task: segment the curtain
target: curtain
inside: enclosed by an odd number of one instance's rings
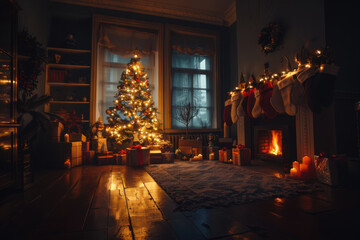
[[[121,27],[109,24],[101,24],[98,32],[97,41],[98,50],[97,69],[97,93],[96,118],[101,117],[106,124],[107,122],[107,115],[105,112],[107,108],[114,105],[115,96],[117,92],[117,85],[126,66],[134,55],[135,50],[138,50],[142,64],[149,77],[150,88],[152,91],[152,95],[156,108],[158,105],[158,61],[157,34],[153,32],[127,27]]]

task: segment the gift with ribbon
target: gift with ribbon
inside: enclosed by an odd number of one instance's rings
[[[150,149],[145,147],[143,147],[140,145],[136,145],[126,149],[126,165],[129,166],[135,167],[138,166],[148,165],[150,162]]]
[[[219,149],[219,161],[224,162],[226,163],[230,161],[231,155],[231,150],[226,148],[227,147],[223,147],[220,151]]]
[[[318,155],[314,155],[314,160],[317,179],[321,182],[329,185],[334,186],[344,185],[347,181],[348,164],[346,159],[340,155],[328,154],[323,152]]]
[[[240,152],[239,148],[233,148],[232,151],[232,156],[233,164],[236,165],[240,165]]]
[[[126,165],[126,150],[121,150],[118,152],[120,155],[121,164]]]
[[[244,147],[246,146],[239,144],[241,145],[237,145],[235,152],[238,152],[239,154],[239,164],[237,164],[235,165],[246,166],[251,165],[251,149],[249,148]]]

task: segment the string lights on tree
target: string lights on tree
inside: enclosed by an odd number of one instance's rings
[[[114,102],[115,106],[110,107],[106,111],[109,124],[106,130],[109,134],[118,144],[122,144],[124,142],[138,141],[145,144],[148,143],[150,144],[159,142],[162,138],[160,131],[160,123],[157,118],[157,110],[154,105],[149,87],[148,76],[144,70],[137,51],[134,56],[127,65],[121,76]]]

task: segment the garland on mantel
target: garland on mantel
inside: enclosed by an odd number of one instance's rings
[[[229,93],[232,105],[231,112],[232,118],[236,120],[238,116],[248,116],[252,118],[264,117],[270,119],[285,113],[291,116],[295,116],[299,106],[307,106],[315,113],[320,113],[324,107],[331,105],[333,98],[333,87],[338,71],[338,67],[334,65],[332,57],[328,48],[311,52],[303,47],[295,56],[295,61],[298,65],[296,69],[292,69],[287,58],[288,66],[286,70],[279,73],[269,73],[269,63],[266,63],[264,73],[259,76],[258,82],[252,75],[246,83],[242,72],[238,86]]]

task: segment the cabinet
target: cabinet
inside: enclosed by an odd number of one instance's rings
[[[71,118],[88,124],[90,119],[90,98],[91,86],[90,82],[91,78],[91,50],[48,47],[47,50],[48,62],[46,66],[46,94],[51,96],[52,100],[46,105],[46,111],[64,116],[64,118]]]
[[[17,76],[16,72],[17,66],[16,34],[17,28],[17,13],[18,9],[14,1],[0,1],[0,27],[1,31],[0,44],[0,191],[7,189],[20,187],[21,182],[17,152],[17,134],[19,125],[17,124],[16,113],[17,110],[16,105],[17,92],[16,88],[17,84]]]

